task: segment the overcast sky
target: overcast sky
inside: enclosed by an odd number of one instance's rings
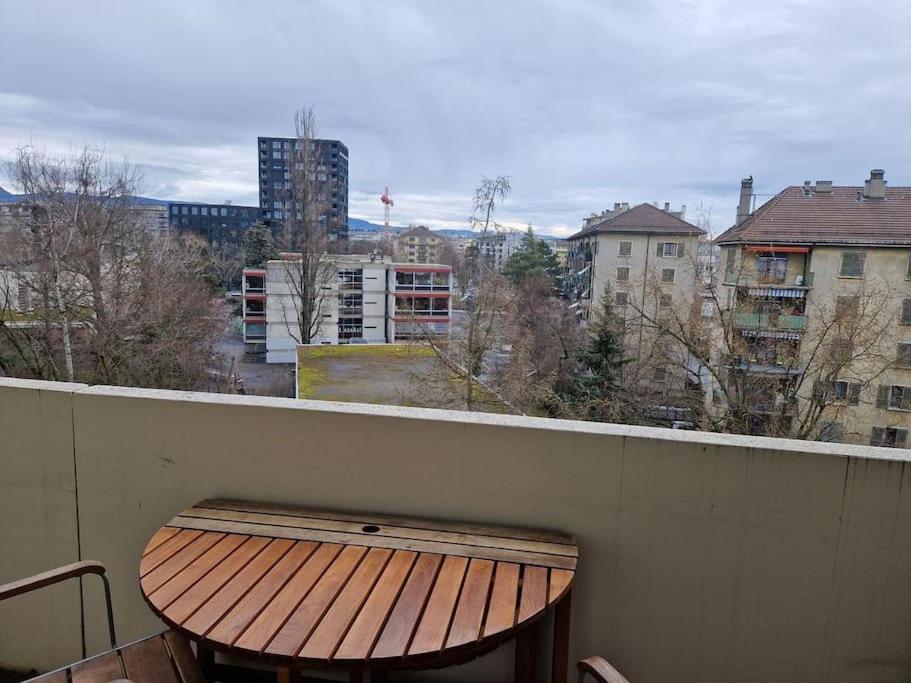
[[[470,212],[470,193],[481,175],[510,174],[515,192],[501,211],[505,221],[567,235],[589,214],[621,201],[686,204],[691,220],[698,204],[711,208],[717,230],[733,220],[740,178],[752,173],[759,193],[774,193],[785,185],[823,177],[845,185],[860,185],[872,167],[883,167],[891,185],[911,184],[911,4],[906,0],[857,2],[631,1],[476,2],[210,1],[138,2],[0,0],[0,156],[29,141],[53,151],[88,142],[145,167],[145,195],[178,200],[257,204],[257,135],[291,135],[294,110],[307,103],[316,109],[321,137],[341,139],[350,149],[350,215],[381,222],[380,194],[387,183],[395,200],[392,223],[462,228]]]

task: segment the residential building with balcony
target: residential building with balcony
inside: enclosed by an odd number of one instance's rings
[[[338,140],[315,139],[310,141],[316,160],[314,179],[318,195],[317,199],[326,206],[326,213],[319,218],[325,228],[330,241],[346,242],[348,238],[348,195],[349,191],[348,168],[348,148]],[[292,195],[292,164],[296,145],[300,144],[296,138],[270,137],[258,137],[258,163],[260,210],[261,218],[268,224],[280,222],[294,210]]]
[[[394,239],[394,245],[396,260],[407,263],[437,263],[440,259],[441,248],[443,243],[443,237],[435,233],[424,226],[416,226],[396,235]]]
[[[825,440],[903,447],[911,424],[911,188],[887,187],[882,170],[873,170],[864,186],[833,186],[830,180],[787,187],[754,211],[752,177],[742,181],[737,223],[715,240],[721,248],[718,299],[742,350],[729,358],[729,371],[770,377],[766,399],[772,404],[818,402],[823,414]]]
[[[658,334],[657,329],[672,317],[687,320],[696,308],[697,291],[699,287],[699,246],[704,230],[681,219],[682,212],[672,212],[666,203],[664,211],[651,203],[633,206],[617,203],[614,209],[589,217],[580,231],[568,238],[569,250],[563,281],[563,293],[582,320],[592,319],[606,293],[610,292],[610,302],[614,311],[624,322],[624,345],[630,362],[624,368],[636,384],[655,395],[655,400],[667,402],[658,412],[673,422],[686,422],[687,418],[674,409],[689,386],[689,352],[668,335]]]
[[[445,265],[398,263],[382,258],[337,255],[330,257],[332,272],[323,289],[322,319],[311,344],[390,343],[427,337],[448,338],[451,313],[451,268]],[[283,259],[268,262],[265,269],[245,269],[243,273],[244,339],[247,343],[265,344],[267,363],[295,363],[296,349],[301,342],[299,327],[300,304],[293,282],[296,268],[293,254],[286,254]]]
[[[474,246],[483,262],[497,272],[501,271],[511,254],[520,247],[522,238],[525,233],[516,231],[509,231],[505,232],[493,232],[475,239]]]
[[[225,243],[242,244],[246,232],[259,218],[259,207],[235,205],[227,201],[221,204],[170,202],[167,208],[171,229],[175,231],[193,231],[211,243]]]

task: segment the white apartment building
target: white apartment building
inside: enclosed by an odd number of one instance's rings
[[[501,271],[511,254],[520,247],[524,232],[510,231],[506,232],[492,232],[475,240],[475,245],[482,260],[497,272]]]
[[[390,343],[430,336],[448,338],[451,313],[451,270],[449,266],[433,264],[397,263],[381,257],[355,256],[331,256],[333,275],[325,285],[322,319],[312,344]],[[295,270],[293,253],[280,260],[270,261],[264,269],[245,269],[243,274],[244,342],[265,344],[267,363],[294,363],[296,358],[296,348],[300,343],[298,303],[292,283]]]

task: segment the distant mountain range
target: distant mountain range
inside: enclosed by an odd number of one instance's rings
[[[375,233],[382,232],[385,227],[381,224],[374,223],[363,219],[349,218],[349,233],[355,233],[351,236],[356,238],[358,233]],[[435,230],[431,228],[434,232],[451,239],[471,239],[478,236],[479,232],[468,229],[456,229],[452,228]],[[187,202],[174,202],[167,200],[138,196],[134,196],[133,200],[136,204],[166,206],[170,203],[189,203]],[[17,201],[20,196],[10,193],[0,186],[0,201]],[[395,235],[410,228],[402,226],[390,226],[389,231]],[[562,238],[535,233],[537,238],[547,240],[557,240]]]

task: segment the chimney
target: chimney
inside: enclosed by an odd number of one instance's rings
[[[686,205],[682,203],[679,217],[681,220],[685,220],[686,210]]]
[[[670,202],[665,202],[664,205],[664,212],[669,213],[670,213]]]
[[[863,194],[864,198],[873,199],[884,199],[886,192],[886,182],[884,178],[884,169],[873,169],[870,173],[870,177],[865,183]]]
[[[617,212],[620,208],[620,204],[619,202],[615,202],[613,206],[613,210]]]
[[[627,202],[622,202],[621,205],[621,211],[627,211],[629,207],[629,203]]]
[[[740,197],[737,211],[737,215],[735,225],[740,225],[750,215],[753,193],[753,178],[750,176],[741,181]]]
[[[833,181],[829,180],[817,180],[815,187],[815,194],[830,194],[832,190]]]

